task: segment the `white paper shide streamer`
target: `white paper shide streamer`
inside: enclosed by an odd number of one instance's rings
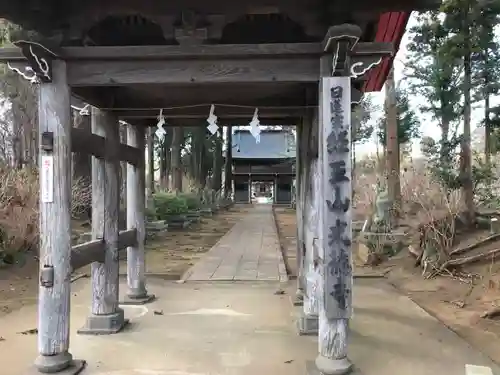
[[[162,139],[165,136],[166,132],[163,127],[164,123],[165,125],[165,120],[163,114],[163,110],[160,110],[160,113],[158,117],[157,129],[155,133],[158,139]]]
[[[217,117],[214,113],[215,107],[214,105],[211,105],[210,111],[209,115],[207,119],[208,124],[207,128],[210,132],[213,135],[217,132],[219,128],[217,124]]]
[[[251,122],[250,123],[250,132],[255,139],[256,139],[256,143],[260,143],[260,135],[261,131],[260,126],[260,121],[258,118],[258,109],[256,108]]]

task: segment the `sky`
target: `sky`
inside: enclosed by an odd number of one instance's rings
[[[411,106],[415,111],[419,117],[421,122],[421,132],[422,136],[429,136],[437,140],[440,136],[440,130],[436,122],[432,120],[429,116],[420,112],[418,108],[426,100],[415,93],[411,93]],[[396,83],[403,78],[404,64],[407,54],[407,47],[409,39],[408,31],[404,36],[394,62],[394,71]],[[370,141],[365,144],[356,146],[356,152],[358,156],[376,154],[377,144],[375,135]],[[479,105],[472,110],[471,132],[473,132],[481,121],[482,107]],[[384,88],[379,92],[367,94],[371,97],[373,103],[383,109],[384,95]],[[421,155],[420,148],[420,140],[415,140],[412,145],[412,156],[417,157]],[[412,26],[416,25],[416,18],[414,12],[409,21],[406,29],[409,30]],[[373,114],[370,123],[375,127],[377,120],[381,117],[381,112]],[[492,98],[492,105],[496,105],[500,104],[500,98]]]

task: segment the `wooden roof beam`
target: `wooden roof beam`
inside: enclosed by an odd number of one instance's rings
[[[27,71],[21,66],[16,69],[22,74],[31,74],[46,82],[51,80],[51,60],[62,59],[66,61],[69,86],[75,87],[131,86],[139,84],[156,84],[177,85],[227,83],[316,83],[319,79],[319,58],[328,50],[328,45],[317,43],[238,45],[217,45],[198,47],[187,46],[123,47],[80,47],[62,48],[56,53],[36,43],[21,42],[18,54],[12,48],[0,49],[0,62],[7,62],[11,64],[30,64],[31,71]],[[357,43],[355,54],[360,57],[372,55],[372,50],[388,49],[384,43]]]

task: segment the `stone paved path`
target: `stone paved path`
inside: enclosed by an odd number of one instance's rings
[[[271,205],[255,205],[241,221],[237,222],[229,232],[187,272],[183,278],[187,281],[277,281],[284,282],[288,280],[277,233]]]

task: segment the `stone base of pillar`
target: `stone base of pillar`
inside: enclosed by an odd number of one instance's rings
[[[293,306],[303,306],[303,301],[304,297],[303,292],[301,289],[297,289],[295,296],[291,297],[291,299]]]
[[[301,299],[296,296],[292,296],[291,295],[290,300],[293,306],[303,306],[303,299]]]
[[[297,324],[298,334],[301,335],[318,335],[319,325],[319,321],[318,316],[314,315],[303,315],[298,319]]]
[[[36,359],[34,364],[28,372],[29,375],[33,375],[42,373],[47,374],[51,374],[55,373],[63,375],[76,375],[80,373],[86,367],[86,362],[82,360],[73,360],[72,356],[69,352],[66,352],[55,355],[48,356],[44,355],[39,355]]]
[[[141,294],[143,295],[129,293],[119,303],[123,305],[143,305],[151,302],[155,300],[156,296],[152,294]]]
[[[340,363],[336,366],[334,365],[327,369],[325,373],[325,369],[321,370],[318,367],[315,361],[306,361],[306,375],[342,375],[346,374],[357,375],[364,375],[360,371],[354,368],[347,358],[347,359],[335,361]]]
[[[88,317],[85,326],[77,331],[78,334],[99,335],[114,334],[120,332],[129,322],[129,320],[124,318],[124,311],[121,309],[117,309],[116,313],[104,315],[92,315]]]

